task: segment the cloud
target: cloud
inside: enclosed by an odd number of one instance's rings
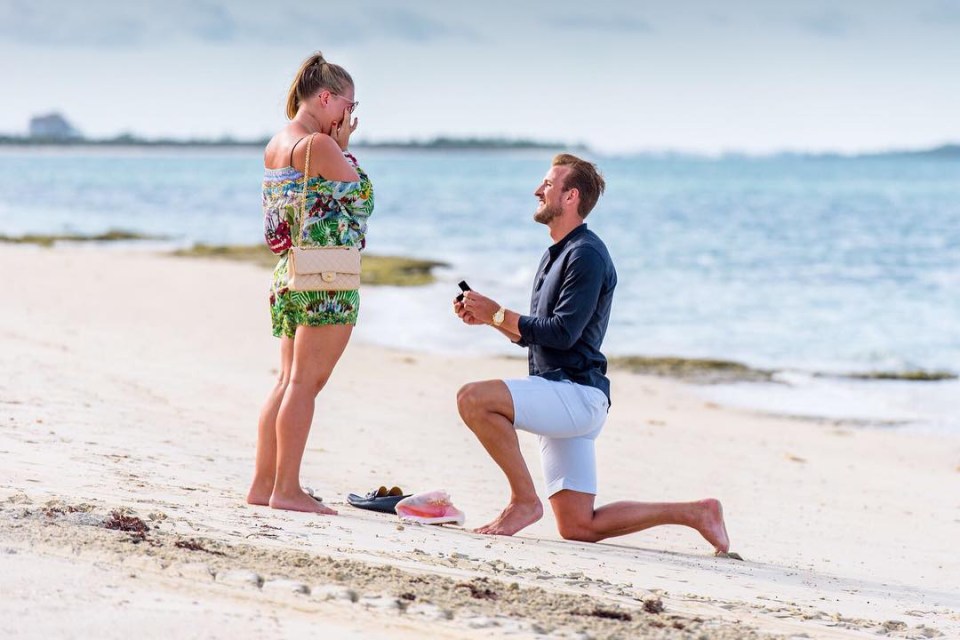
[[[209,2],[202,2],[196,4],[190,14],[190,20],[184,26],[187,32],[200,41],[213,43],[220,42],[231,42],[236,40],[240,30],[237,20],[224,6]]]
[[[337,9],[326,14],[305,9],[303,1],[278,0],[269,9],[261,2],[210,0],[195,2],[188,0],[142,0],[137,3],[112,0],[88,0],[57,5],[23,0],[7,0],[0,3],[0,42],[11,42],[23,45],[115,49],[160,46],[170,43],[197,43],[215,45],[238,43],[288,44],[292,41],[356,42],[379,38],[410,42],[428,42],[444,39],[479,39],[479,34],[467,27],[442,21],[409,9],[397,7],[390,3],[369,2],[361,16],[344,15]]]
[[[944,0],[938,3],[920,14],[922,22],[932,24],[943,26],[951,26],[960,25],[960,2]]]
[[[336,28],[317,29],[317,25],[327,19],[314,12],[305,11],[300,3],[259,19],[252,17],[242,23],[238,39],[244,42],[252,40],[264,43],[300,43],[313,45],[319,41],[326,43],[344,44],[369,42],[374,40],[413,43],[429,43],[443,40],[474,41],[483,40],[477,31],[456,23],[447,23],[410,10],[385,4],[379,7],[372,1],[360,18],[339,15],[329,18],[336,24]]]
[[[140,42],[142,31],[141,21],[123,11],[109,11],[108,3],[102,2],[78,3],[55,7],[50,5],[19,0],[11,0],[0,4],[0,41],[41,46],[122,47],[135,45]]]
[[[821,37],[837,38],[846,36],[857,23],[852,17],[838,12],[829,10],[819,13],[806,15],[795,18],[795,23],[802,31]]]
[[[234,42],[243,29],[226,5],[211,1],[201,2],[170,1],[165,3],[149,2],[141,4],[94,0],[57,6],[18,0],[11,0],[0,5],[0,41],[39,46],[52,46],[117,49],[130,48],[174,41],[194,41],[210,43]]]
[[[455,38],[476,40],[480,39],[478,33],[470,28],[444,23],[406,9],[396,8],[390,8],[379,11],[372,15],[376,29],[383,35],[414,42],[426,42],[440,39]]]
[[[651,33],[656,31],[649,22],[632,16],[622,15],[573,15],[547,19],[547,23],[555,27],[571,30],[596,31],[600,32],[643,33]]]
[[[725,26],[732,22],[731,18],[728,14],[715,11],[712,11],[706,14],[706,19],[708,23],[712,25]]]

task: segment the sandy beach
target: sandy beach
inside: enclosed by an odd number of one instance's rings
[[[761,638],[960,637],[960,437],[749,413],[705,402],[694,387],[672,380],[613,371],[613,406],[599,445],[600,503],[620,499],[656,501],[718,497],[723,503],[733,548],[745,561],[717,558],[694,531],[669,526],[594,545],[562,541],[550,515],[514,538],[483,537],[469,531],[493,518],[506,501],[505,481],[457,416],[455,392],[466,381],[525,375],[525,361],[390,350],[364,342],[362,323],[321,399],[303,463],[303,480],[341,514],[325,518],[249,506],[243,502],[252,470],[257,412],[276,374],[279,358],[265,303],[269,272],[258,266],[97,247],[1,246],[0,324],[0,636],[17,638],[246,637],[391,638]],[[409,491],[446,490],[468,517],[465,528],[401,525],[397,518],[354,509],[344,502],[347,492],[364,493],[381,485],[398,485]],[[543,497],[536,440],[521,434],[521,443]],[[373,301],[380,291],[367,287],[363,296]]]

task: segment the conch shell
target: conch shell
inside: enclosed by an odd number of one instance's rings
[[[401,520],[408,522],[413,522],[425,524],[452,524],[463,525],[465,518],[465,514],[453,505],[448,494],[444,491],[436,490],[412,495],[396,503],[396,511]]]

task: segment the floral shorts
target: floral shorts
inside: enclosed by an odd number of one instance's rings
[[[270,293],[270,308],[273,336],[294,338],[298,326],[352,325],[357,323],[360,301],[359,290],[329,291],[292,291],[286,287],[286,260],[282,260],[274,272],[274,284]]]

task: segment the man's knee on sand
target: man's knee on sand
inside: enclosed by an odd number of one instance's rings
[[[596,542],[602,539],[596,532],[588,521],[573,519],[560,519],[558,516],[557,521],[558,533],[566,540],[588,542]]]
[[[593,531],[585,528],[557,528],[562,538],[569,541],[576,541],[594,543],[603,539]]]
[[[596,542],[604,538],[596,532],[593,524],[593,509],[584,507],[578,503],[580,497],[570,492],[561,491],[551,496],[550,500],[559,534],[566,540],[588,542]]]

